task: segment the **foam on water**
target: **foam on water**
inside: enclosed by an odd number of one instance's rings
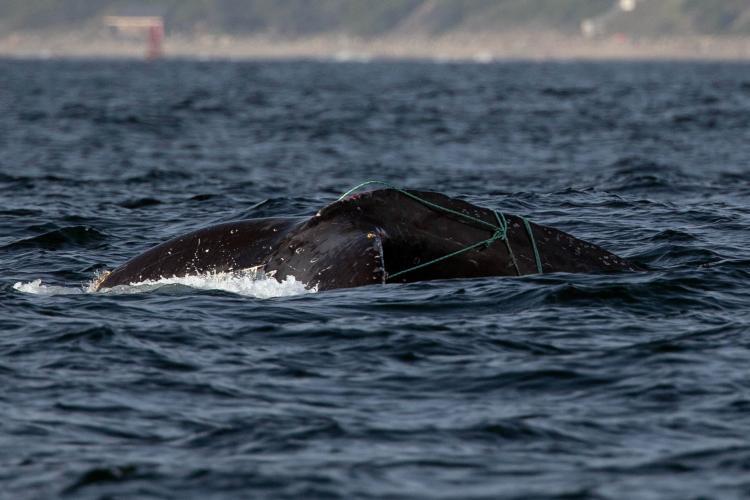
[[[80,287],[68,287],[42,284],[41,279],[37,279],[29,282],[16,282],[13,286],[14,289],[18,291],[31,294],[48,296],[57,295],[70,295],[87,293],[85,289]]]
[[[288,296],[318,292],[316,287],[309,288],[303,283],[290,276],[281,281],[275,279],[262,273],[249,271],[238,273],[212,273],[190,276],[165,278],[118,286],[96,292],[94,284],[99,280],[95,279],[83,287],[73,287],[46,285],[39,279],[28,282],[18,282],[13,285],[14,290],[26,293],[46,296],[102,293],[113,294],[122,294],[143,293],[153,291],[168,285],[178,285],[201,290],[220,290],[256,298],[268,298]]]

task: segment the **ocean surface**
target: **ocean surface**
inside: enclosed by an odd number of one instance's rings
[[[0,60],[0,498],[208,498],[635,499],[744,498],[750,497],[750,63],[601,63],[265,62]],[[213,223],[253,217],[313,214],[355,184],[370,179],[445,193],[559,228],[649,267],[646,272],[439,281],[314,293],[301,282],[222,275],[193,277],[131,286],[116,293],[91,293],[87,287],[96,276],[165,239]]]

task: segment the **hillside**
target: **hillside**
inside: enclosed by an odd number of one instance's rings
[[[294,0],[153,0],[139,3],[131,0],[0,0],[0,34],[16,31],[67,31],[98,27],[102,16],[108,14],[155,14],[164,16],[168,31],[175,33],[276,34],[290,38],[329,33],[340,33],[362,36],[374,36],[392,33],[415,33],[438,35],[453,32],[496,32],[511,29],[548,30],[564,33],[578,33],[582,20],[588,18],[605,19],[607,31],[646,36],[704,34],[719,35],[750,35],[750,3],[746,0],[641,0],[634,12],[620,12],[612,16],[614,0]]]

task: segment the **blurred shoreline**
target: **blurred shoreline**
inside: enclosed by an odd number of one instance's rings
[[[441,61],[466,61],[485,62],[511,60],[731,60],[750,61],[750,37],[694,37],[632,38],[622,35],[594,39],[546,32],[538,33],[526,31],[511,33],[452,33],[444,36],[392,35],[370,39],[331,34],[301,38],[285,38],[271,35],[237,36],[207,34],[191,36],[174,34],[167,37],[164,44],[165,58],[222,59],[244,60],[259,59],[323,59],[345,61],[363,61],[383,59],[423,59]],[[145,40],[76,33],[45,34],[16,32],[0,36],[0,57],[23,58],[145,58]]]

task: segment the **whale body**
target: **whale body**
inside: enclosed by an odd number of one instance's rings
[[[527,275],[542,272],[592,273],[640,270],[640,266],[591,243],[576,238],[560,230],[533,223],[527,223],[519,216],[504,214],[507,241],[495,241],[464,250],[490,237],[499,218],[494,211],[434,192],[409,190],[381,189],[352,195],[328,205],[310,218],[268,218],[243,220],[211,226],[176,237],[146,251],[103,276],[94,288],[101,289],[159,279],[218,272],[237,272],[253,268],[281,280],[291,276],[320,291],[376,284],[401,283],[440,279]],[[433,209],[429,204],[447,208],[455,214]],[[461,214],[474,218],[477,222],[465,219]],[[421,202],[404,194],[420,198]]]

